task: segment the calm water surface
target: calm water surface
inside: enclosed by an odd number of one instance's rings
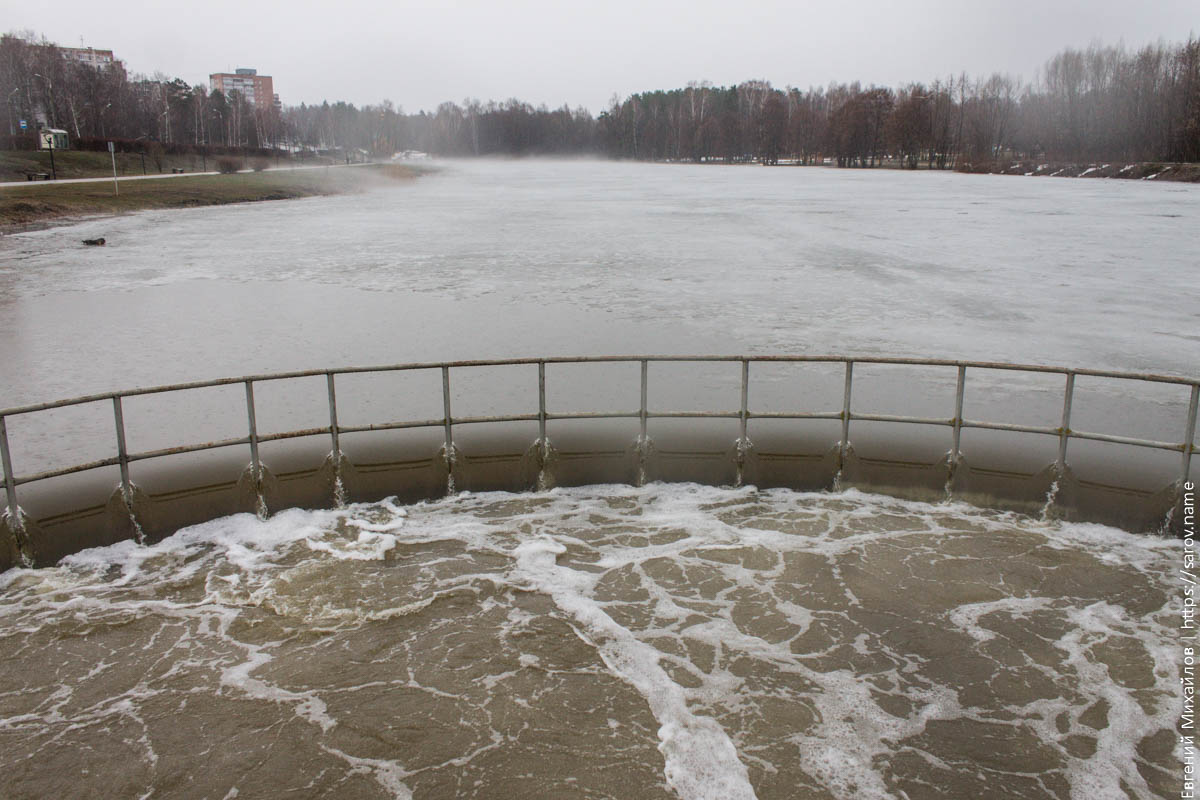
[[[0,366],[5,376],[0,406],[136,385],[316,366],[462,358],[617,352],[836,353],[950,357],[1192,374],[1200,360],[1200,236],[1200,188],[1183,184],[813,169],[765,169],[575,162],[451,162],[439,175],[363,195],[131,215],[0,239]],[[85,248],[81,238],[105,235],[107,248]]]

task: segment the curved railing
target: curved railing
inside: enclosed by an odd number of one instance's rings
[[[0,410],[0,452],[6,496],[6,515],[11,527],[19,531],[23,525],[18,488],[32,483],[104,467],[120,467],[122,495],[131,512],[134,487],[129,476],[130,463],[214,449],[247,446],[255,479],[263,474],[258,445],[266,442],[323,435],[330,436],[335,466],[341,462],[340,436],[345,434],[416,428],[444,429],[444,457],[451,465],[455,457],[454,426],[483,423],[538,422],[538,451],[544,461],[548,447],[547,424],[554,421],[592,419],[636,419],[640,421],[639,448],[647,444],[648,419],[710,418],[739,420],[738,457],[749,447],[747,424],[749,420],[837,420],[842,424],[837,451],[839,466],[846,456],[853,421],[943,426],[951,429],[947,464],[951,477],[960,460],[961,431],[971,428],[1045,435],[1058,438],[1058,453],[1054,468],[1061,474],[1066,467],[1069,441],[1076,438],[1180,453],[1179,486],[1188,481],[1195,436],[1200,378],[1006,363],[906,358],[799,355],[795,356],[607,356],[533,358],[417,363],[286,372],[172,384],[85,396]],[[122,400],[135,396],[195,390],[237,384],[245,387],[247,427],[245,436],[137,452],[127,449]],[[1071,418],[1076,376],[1104,378],[1191,387],[1186,417],[1181,423],[1182,441],[1170,442],[1072,429]],[[10,453],[6,420],[12,417],[101,401],[111,401],[115,431],[115,456],[29,474],[16,473]],[[338,424],[336,378],[340,375],[410,371],[440,370],[444,413],[440,418],[383,422],[363,425]],[[851,403],[855,364],[877,364],[957,368],[954,413],[950,418],[852,412]],[[963,418],[963,400],[969,369],[1058,374],[1064,378],[1061,424],[1055,427],[1027,425]],[[546,402],[546,366],[553,364],[584,364],[616,362],[637,363],[641,366],[640,408],[597,412],[549,411]],[[751,364],[822,362],[844,365],[844,392],[841,409],[780,412],[756,411],[749,406]],[[740,402],[734,411],[686,411],[652,410],[648,407],[649,363],[738,362],[741,366]],[[451,369],[537,365],[538,369],[538,409],[522,414],[453,417],[451,410]],[[329,425],[261,435],[256,426],[254,391],[255,384],[321,376],[326,377]]]

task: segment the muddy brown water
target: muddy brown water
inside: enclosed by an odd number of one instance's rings
[[[78,554],[49,570],[11,570],[0,577],[0,768],[6,797],[367,797],[588,798],[1157,797],[1175,792],[1178,673],[1171,607],[1173,541],[1089,525],[1047,522],[955,504],[922,504],[862,493],[821,494],[654,484],[645,487],[605,486],[525,494],[463,494],[404,508],[387,501],[335,511],[285,511],[263,522],[245,514],[187,529],[149,548],[126,543]]]

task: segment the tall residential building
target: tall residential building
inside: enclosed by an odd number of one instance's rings
[[[256,69],[248,68],[239,68],[233,73],[216,73],[210,75],[210,91],[220,91],[226,95],[235,90],[240,92],[248,102],[260,109],[266,109],[278,103],[278,98],[273,91],[273,81],[271,76],[258,75]]]
[[[113,64],[115,60],[112,50],[99,50],[89,47],[85,48],[59,47],[60,52],[64,58],[80,62],[98,69]]]

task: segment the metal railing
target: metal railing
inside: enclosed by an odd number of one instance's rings
[[[443,454],[452,474],[455,457],[454,426],[473,423],[538,422],[537,452],[543,465],[549,456],[548,421],[631,418],[639,420],[638,453],[644,453],[649,441],[649,419],[732,419],[740,421],[736,452],[739,463],[749,449],[748,422],[752,420],[839,420],[842,427],[837,449],[839,470],[847,457],[853,421],[945,426],[953,429],[947,463],[951,477],[960,460],[961,433],[967,428],[1048,435],[1059,438],[1055,468],[1061,476],[1067,465],[1068,442],[1072,439],[1098,441],[1181,453],[1179,484],[1187,483],[1194,446],[1200,378],[990,362],[880,357],[810,356],[618,356],[562,357],[416,363],[287,372],[166,385],[99,394],[0,410],[0,459],[2,463],[8,520],[19,531],[23,525],[17,490],[22,485],[105,467],[119,466],[121,495],[132,515],[134,489],[128,466],[135,462],[226,447],[248,446],[255,482],[260,481],[263,467],[258,449],[261,443],[321,435],[330,435],[335,470],[341,467],[341,434],[420,428],[443,428],[444,436]],[[130,397],[233,385],[244,384],[248,427],[246,436],[131,453],[127,449],[122,401]],[[1070,426],[1076,376],[1108,378],[1191,387],[1182,442],[1169,442],[1074,430]],[[112,402],[116,439],[116,456],[27,475],[15,473],[10,453],[6,420],[11,417],[107,400]],[[340,375],[410,371],[441,370],[443,417],[348,426],[338,422],[335,378]],[[949,367],[957,368],[954,417],[946,418],[852,412],[851,405],[855,364]],[[1057,428],[964,419],[963,404],[968,369],[1058,374],[1065,378],[1061,422]],[[841,410],[780,412],[752,411],[749,404],[750,365],[767,363],[839,363],[844,365],[844,390]],[[546,365],[551,364],[594,364],[598,363],[640,363],[640,407],[635,410],[592,412],[550,412],[546,406]],[[648,404],[649,363],[737,362],[741,365],[740,407],[733,411],[651,411]],[[538,365],[538,413],[456,417],[452,415],[450,370],[478,367],[501,367]],[[256,383],[325,376],[330,425],[263,435],[257,429],[254,393]]]

